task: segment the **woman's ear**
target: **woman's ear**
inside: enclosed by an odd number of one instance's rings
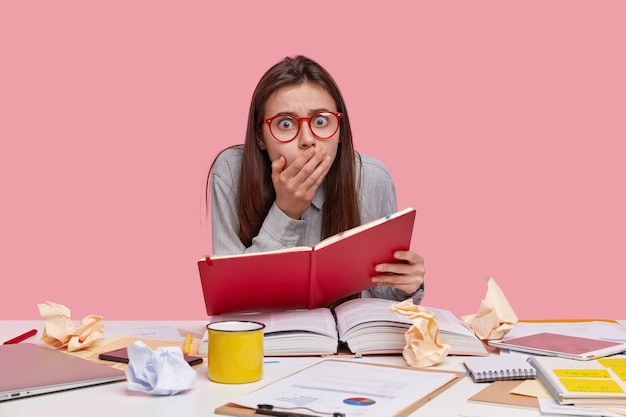
[[[257,138],[256,140],[258,145],[261,150],[266,150],[266,147],[264,141],[258,137]]]

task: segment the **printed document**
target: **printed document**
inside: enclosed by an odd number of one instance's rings
[[[458,377],[455,373],[421,371],[408,368],[401,368],[335,360],[321,362],[264,387],[234,401],[237,405],[254,409],[260,404],[268,404],[273,406],[275,411],[288,411],[314,415],[326,415],[339,412],[352,417],[388,417],[406,408]]]

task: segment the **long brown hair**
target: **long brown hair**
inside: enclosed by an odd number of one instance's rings
[[[360,163],[360,158],[354,150],[348,114],[341,92],[331,75],[318,63],[304,56],[296,56],[285,58],[273,66],[262,76],[252,96],[249,113],[236,201],[240,240],[247,247],[251,245],[253,239],[259,232],[265,218],[275,199],[275,192],[271,178],[271,161],[266,151],[260,149],[256,139],[262,137],[262,122],[266,102],[274,92],[283,87],[301,84],[308,81],[319,85],[331,95],[337,105],[337,111],[343,114],[340,123],[340,136],[336,157],[325,179],[325,196],[322,214],[321,239],[361,224],[356,182],[356,168],[355,157]]]

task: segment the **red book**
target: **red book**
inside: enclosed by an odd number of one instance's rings
[[[316,308],[372,287],[371,276],[375,275],[374,266],[380,263],[394,261],[393,254],[396,250],[409,250],[416,211],[411,207],[362,225],[323,240],[313,247],[297,247],[269,252],[206,257],[198,261],[199,271],[207,313],[211,315],[235,312],[253,312],[275,310]]]

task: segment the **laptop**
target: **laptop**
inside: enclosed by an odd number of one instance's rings
[[[29,343],[18,343],[20,344],[0,345],[0,372],[2,376],[0,380],[0,402],[20,398],[107,383],[124,380],[126,376],[124,371],[105,365],[97,363],[46,347]]]
[[[498,340],[491,340],[486,343],[491,346],[525,353],[559,357],[568,359],[581,360],[590,360],[617,354],[622,352],[626,352],[626,343],[605,340],[589,338],[545,332],[535,334],[513,338]]]

